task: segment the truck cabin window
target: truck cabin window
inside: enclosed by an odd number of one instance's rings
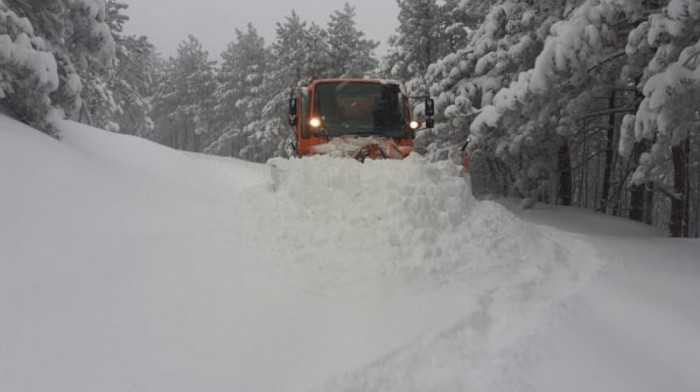
[[[330,137],[348,135],[368,136],[375,135],[400,139],[410,137],[405,116],[405,107],[399,86],[392,84],[368,83],[321,83],[316,86],[315,99],[316,116],[321,117],[325,131]]]

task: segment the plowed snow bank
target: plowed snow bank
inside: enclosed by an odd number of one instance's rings
[[[533,278],[548,270],[569,269],[572,257],[561,244],[553,243],[540,230],[522,222],[499,204],[474,201],[468,179],[463,177],[458,167],[448,162],[430,163],[418,156],[413,155],[402,161],[382,160],[359,163],[353,160],[322,157],[287,160],[280,159],[272,160],[272,186],[277,200],[274,229],[278,245],[284,253],[281,269],[300,284],[325,295],[359,295],[429,286],[474,279],[490,272],[521,274],[524,279]]]
[[[441,330],[346,374],[338,374],[318,389],[324,391],[495,390],[526,390],[521,379],[509,376],[509,369],[521,367],[534,351],[531,339],[553,322],[563,306],[600,270],[603,260],[595,250],[577,236],[524,223],[501,205],[472,198],[469,182],[454,165],[446,162],[430,163],[415,155],[402,161],[372,161],[361,164],[353,160],[324,157],[271,161],[272,173],[272,234],[281,254],[276,270],[284,280],[325,297],[397,296],[408,291],[431,291],[457,287],[465,301],[459,316]]]

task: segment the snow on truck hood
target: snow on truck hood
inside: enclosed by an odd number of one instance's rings
[[[326,143],[313,146],[311,148],[314,153],[327,155],[333,157],[353,157],[364,148],[370,145],[376,145],[382,149],[389,159],[399,159],[414,149],[413,147],[401,146],[391,139],[377,136],[345,136],[343,137],[335,137],[331,139]]]

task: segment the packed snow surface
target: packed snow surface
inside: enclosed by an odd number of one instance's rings
[[[698,362],[691,353],[700,349],[693,341],[700,319],[695,301],[674,302],[686,296],[698,298],[698,242],[670,243],[650,230],[584,213],[571,217],[569,211],[524,211],[472,198],[468,179],[452,163],[430,163],[415,155],[401,161],[365,161],[320,157],[272,160],[265,165],[174,151],[136,138],[112,134],[70,122],[63,123],[60,142],[4,117],[0,117],[0,346],[0,391],[534,391],[589,390],[640,391],[646,386],[675,381],[679,391],[699,390]],[[667,255],[672,274],[647,254]],[[658,299],[643,289],[658,284],[661,288]],[[610,228],[601,234],[581,227]],[[640,257],[646,261],[625,269]],[[648,366],[655,371],[634,374]],[[627,338],[613,346],[618,335]],[[671,288],[683,287],[682,296]]]

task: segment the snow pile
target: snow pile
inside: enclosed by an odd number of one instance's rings
[[[274,233],[283,256],[280,268],[291,279],[309,289],[328,295],[367,295],[396,290],[414,289],[473,279],[496,271],[518,273],[543,263],[567,262],[571,257],[546,245],[541,231],[520,221],[504,208],[494,203],[474,201],[468,181],[462,175],[458,167],[448,162],[429,163],[417,155],[412,155],[403,161],[391,160],[368,161],[363,164],[353,160],[318,157],[290,160],[275,159],[270,162],[273,171],[272,184],[277,202],[275,216]]]
[[[61,122],[61,142],[0,115],[0,209],[0,322],[6,332],[0,338],[0,390],[194,391],[306,391],[315,386],[334,391],[527,390],[526,370],[532,357],[542,352],[541,344],[562,312],[602,265],[598,252],[575,235],[526,224],[498,204],[475,201],[458,168],[446,163],[429,163],[414,155],[403,161],[358,161],[325,157],[272,161],[269,166],[175,151],[137,138],[107,133],[77,123]]]
[[[596,251],[578,236],[526,224],[499,204],[474,200],[469,184],[455,165],[447,162],[431,163],[414,154],[402,161],[388,160],[367,161],[361,164],[353,160],[320,156],[290,160],[270,160],[274,206],[269,203],[274,237],[281,255],[277,271],[280,279],[324,298],[344,300],[351,304],[359,298],[409,298],[430,293],[443,293],[447,297],[460,299],[460,310],[442,321],[442,326],[424,334],[413,342],[379,357],[359,368],[335,375],[318,387],[317,391],[398,391],[527,390],[527,381],[511,371],[526,366],[537,349],[536,336],[549,329],[570,302],[602,267],[604,261]]]

